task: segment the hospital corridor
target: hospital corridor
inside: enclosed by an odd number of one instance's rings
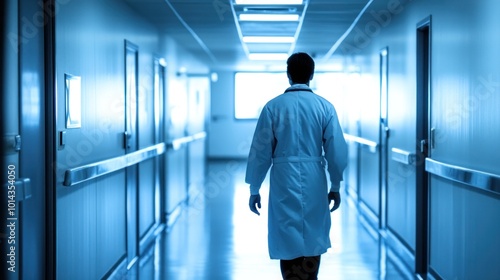
[[[0,280],[126,280],[305,280],[500,280],[500,54],[500,1],[494,0],[11,0],[1,0],[0,98],[2,150],[0,193]]]
[[[220,188],[198,196],[186,209],[171,232],[164,235],[150,251],[159,250],[159,262],[155,268],[151,258],[150,265],[145,265],[137,271],[139,275],[153,275],[154,268],[162,279],[280,279],[279,262],[275,260],[270,260],[267,250],[267,217],[266,213],[267,197],[263,195],[263,210],[261,216],[256,216],[248,210],[248,189],[244,181],[245,161],[235,161],[217,160],[208,163],[209,183],[220,182]],[[374,231],[363,225],[364,221],[358,218],[358,213],[352,202],[346,200],[339,211],[332,215],[332,229],[331,233],[332,247],[323,257],[318,279],[413,279],[409,271],[399,271],[394,263],[399,260],[388,257],[383,239]],[[230,169],[235,172],[228,172],[228,165]],[[269,191],[263,189],[263,194]]]

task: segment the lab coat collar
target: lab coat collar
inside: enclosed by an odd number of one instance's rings
[[[308,85],[304,84],[294,84],[292,85],[288,88],[287,89],[285,92],[290,91],[296,91],[300,90],[309,91],[313,92],[312,91]]]

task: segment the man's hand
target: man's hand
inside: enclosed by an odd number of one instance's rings
[[[332,212],[339,208],[341,201],[341,197],[339,192],[329,192],[328,197],[329,205],[333,199],[334,203],[334,204],[330,211],[331,212]]]
[[[260,216],[260,214],[256,207],[256,204],[259,209],[261,208],[261,199],[260,194],[256,194],[258,195],[251,195],[249,201],[250,210],[256,214]]]

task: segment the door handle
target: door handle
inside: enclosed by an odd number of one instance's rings
[[[429,145],[430,143],[430,148],[433,149],[435,148],[435,128],[431,128],[430,133],[430,140],[429,143],[430,141]]]
[[[16,135],[14,139],[14,147],[15,151],[20,151],[21,149],[21,137],[20,135]]]
[[[130,139],[132,138],[132,134],[127,131],[125,131],[124,134],[124,148],[127,150],[131,148],[130,143]]]
[[[420,141],[420,151],[422,154],[426,154],[427,150],[427,139],[424,139]]]
[[[28,178],[17,178],[19,179],[14,182],[14,184],[6,184],[5,183],[4,188],[9,191],[15,191],[15,201],[18,202],[25,200],[26,200],[32,197],[31,184],[30,179]],[[14,186],[14,188],[11,187]]]
[[[386,124],[386,119],[382,118],[380,118],[380,124],[381,132],[385,138],[389,138],[390,133],[390,129]]]

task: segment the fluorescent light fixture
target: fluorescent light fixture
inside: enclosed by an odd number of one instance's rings
[[[240,14],[239,16],[239,20],[242,21],[299,21],[299,15],[297,14]]]
[[[303,0],[235,0],[235,4],[240,5],[301,5],[303,4]]]
[[[293,43],[295,40],[295,38],[290,36],[243,36],[242,40],[246,43]]]
[[[283,60],[283,61],[288,59],[288,54],[286,53],[250,53],[248,56],[250,60]]]

